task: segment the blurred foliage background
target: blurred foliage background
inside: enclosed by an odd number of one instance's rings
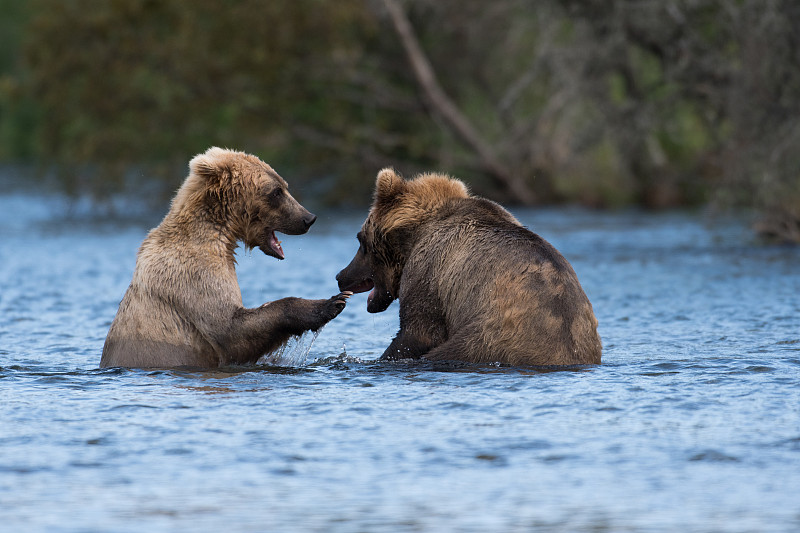
[[[441,170],[463,178],[478,193],[501,201],[546,204],[571,202],[597,207],[714,205],[750,208],[761,214],[758,231],[781,239],[800,241],[800,3],[795,0],[400,0],[248,0],[180,2],[176,0],[0,0],[0,162],[33,167],[72,193],[89,192],[98,199],[156,184],[167,197],[185,176],[188,159],[214,144],[249,151],[271,163],[301,195],[330,205],[367,204],[377,170],[390,165],[407,175],[424,170]]]

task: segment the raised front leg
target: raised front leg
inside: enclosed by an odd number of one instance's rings
[[[291,335],[299,335],[306,331],[317,331],[334,318],[344,309],[347,300],[353,293],[349,291],[345,291],[328,299],[312,300],[290,297],[267,303],[257,309],[260,318],[275,326],[279,330],[285,330]]]
[[[254,309],[241,309],[235,312],[228,331],[218,343],[222,351],[222,364],[242,364],[256,362],[262,355],[272,352],[288,341],[290,337],[300,335],[306,331],[317,331],[334,318],[344,309],[347,300],[352,294],[348,290],[328,299],[312,300],[290,297],[270,302]]]

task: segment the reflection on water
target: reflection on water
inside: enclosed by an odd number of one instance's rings
[[[137,247],[158,216],[139,222],[83,219],[61,199],[17,194],[0,198],[0,520],[8,531],[220,531],[586,531],[795,531],[800,526],[800,250],[752,243],[746,227],[733,219],[708,226],[699,214],[532,210],[515,212],[519,219],[555,244],[573,264],[594,306],[605,346],[603,366],[568,369],[528,368],[431,362],[375,362],[398,328],[396,303],[384,314],[368,315],[364,295],[354,295],[341,315],[316,335],[305,335],[257,366],[209,370],[187,369],[151,370],[97,369],[104,337],[131,276]],[[335,274],[351,258],[363,213],[323,213],[309,235],[283,238],[286,261],[240,252],[238,274],[246,306],[286,296],[325,298],[337,293]]]

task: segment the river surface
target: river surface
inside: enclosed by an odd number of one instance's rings
[[[558,371],[505,367],[375,362],[398,328],[396,303],[379,316],[366,313],[366,294],[355,295],[341,315],[319,333],[293,342],[272,364],[204,372],[98,369],[104,337],[130,279],[139,244],[158,216],[97,217],[59,197],[12,192],[0,197],[0,528],[4,531],[312,531],[325,532],[466,531],[652,531],[745,532],[800,531],[800,249],[758,244],[742,222],[688,213],[599,213],[576,210],[513,210],[520,220],[559,248],[575,268],[599,320],[604,346],[602,366]],[[246,306],[291,295],[318,299],[338,293],[334,276],[352,257],[365,209],[322,214],[308,235],[283,238],[286,261],[238,250],[238,275]]]

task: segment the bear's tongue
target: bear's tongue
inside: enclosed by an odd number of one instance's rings
[[[270,235],[269,242],[268,242],[270,249],[274,251],[281,259],[284,259],[284,253],[281,246],[281,242],[277,238],[273,230]]]

